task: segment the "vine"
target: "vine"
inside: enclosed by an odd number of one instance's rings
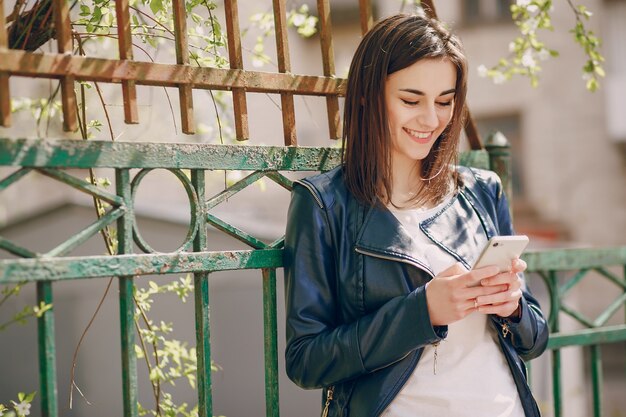
[[[540,62],[559,55],[557,51],[549,48],[539,38],[538,33],[543,30],[554,30],[551,17],[554,8],[552,0],[517,0],[511,7],[512,19],[522,35],[515,38],[509,45],[509,57],[499,59],[497,64],[488,69],[485,65],[478,66],[478,72],[481,77],[490,77],[494,83],[500,84],[510,79],[515,75],[520,75],[528,77],[532,86],[537,88],[541,69]],[[588,90],[592,92],[599,88],[599,78],[606,76],[602,64],[604,58],[600,52],[600,41],[591,30],[586,27],[585,23],[592,15],[585,5],[575,6],[571,0],[567,0],[568,5],[574,14],[576,22],[574,28],[570,30],[574,37],[575,42],[581,46],[586,56],[586,61],[582,69],[584,81]]]

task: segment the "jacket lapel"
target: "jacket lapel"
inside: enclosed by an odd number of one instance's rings
[[[420,224],[420,228],[428,238],[464,265],[470,269],[490,237],[494,235],[495,231],[484,215],[480,215],[480,209],[462,191],[453,197],[451,202],[440,211]],[[366,215],[356,241],[357,250],[373,255],[377,255],[410,263],[433,274],[431,269],[426,261],[415,256],[422,252],[416,247],[416,243],[393,214],[386,207],[371,207]]]
[[[419,252],[414,241],[394,215],[386,207],[371,207],[365,217],[356,241],[356,249],[371,255],[384,257],[406,262],[413,264],[419,268],[427,271],[432,275],[432,271],[425,261],[416,257]]]
[[[488,239],[489,225],[483,222],[484,217],[477,214],[477,209],[461,190],[453,199],[452,202],[441,211],[420,224],[421,230],[435,243],[453,256],[470,270]]]

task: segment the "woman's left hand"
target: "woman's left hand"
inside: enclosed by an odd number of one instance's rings
[[[486,314],[494,314],[503,317],[509,317],[518,314],[519,305],[519,301],[522,296],[522,280],[516,273],[523,272],[526,268],[526,263],[520,259],[516,259],[512,261],[512,271],[500,273],[492,277],[481,280],[481,286],[494,286],[507,284],[508,289],[490,295],[480,296],[476,298],[476,303],[479,312]]]

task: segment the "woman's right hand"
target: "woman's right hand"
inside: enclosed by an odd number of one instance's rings
[[[458,262],[439,274],[426,284],[426,295],[431,324],[437,326],[447,325],[462,319],[476,310],[476,297],[498,293],[507,289],[507,285],[497,285],[485,287],[480,285],[481,280],[497,275],[499,271],[498,266],[489,266],[469,271],[464,268],[462,264]]]

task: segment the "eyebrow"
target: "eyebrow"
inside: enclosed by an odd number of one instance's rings
[[[404,89],[400,89],[400,91],[408,92],[414,94],[422,96],[423,96],[427,95],[423,92],[419,90],[408,88]],[[453,89],[448,89],[450,90],[446,90],[440,93],[439,96],[443,96],[448,94],[453,93],[457,90]]]

